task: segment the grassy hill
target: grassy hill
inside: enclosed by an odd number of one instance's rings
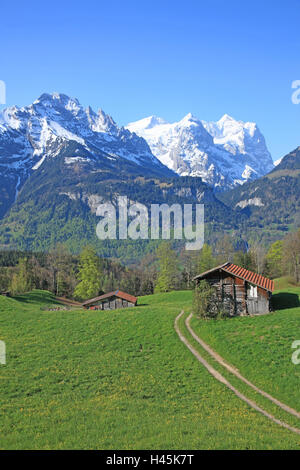
[[[284,276],[273,280],[275,284],[275,289],[278,291],[286,291],[286,289],[299,287],[300,289],[300,285],[297,285],[294,280],[291,276]]]
[[[0,297],[0,339],[7,343],[7,365],[0,365],[1,430],[0,449],[65,449],[78,448],[115,449],[283,449],[300,448],[300,437],[272,423],[250,408],[210,375],[195,359],[178,338],[174,330],[174,319],[183,307],[189,313],[192,303],[192,293],[186,291],[143,297],[136,308],[105,312],[76,310],[64,311],[48,311],[56,300],[48,293],[39,290],[16,299]],[[203,322],[200,333],[210,340],[212,345],[248,373],[255,369],[255,377],[264,385],[274,387],[279,396],[298,409],[297,399],[300,365],[286,368],[291,356],[290,344],[299,330],[300,308],[261,317]],[[195,319],[195,329],[201,326],[199,321]],[[263,360],[267,353],[271,364]]]
[[[277,309],[275,313],[260,316],[235,318],[225,321],[200,322],[194,317],[191,323],[195,332],[224,358],[250,380],[262,389],[296,410],[300,411],[299,385],[300,375],[300,367],[292,363],[291,357],[293,352],[292,343],[296,340],[300,340],[300,288],[289,288],[282,291],[275,291],[273,297],[273,304]],[[299,421],[294,421],[295,426],[299,426]],[[263,400],[262,405],[267,405]],[[283,414],[282,418],[287,419]]]

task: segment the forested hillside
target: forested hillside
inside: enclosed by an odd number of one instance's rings
[[[240,229],[245,239],[249,240],[252,238],[266,242],[271,242],[283,237],[285,233],[300,226],[300,146],[298,148],[283,158],[280,164],[264,177],[252,182],[220,195],[220,199],[234,210],[237,209],[242,210],[245,217],[240,224]]]

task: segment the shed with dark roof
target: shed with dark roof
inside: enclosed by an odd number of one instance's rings
[[[271,309],[271,305],[270,301],[274,287],[274,281],[241,267],[228,262],[200,274],[193,279],[198,283],[202,280],[206,280],[211,286],[215,288],[217,295],[217,300],[225,311],[231,316],[253,314],[261,314],[268,313]]]
[[[132,307],[136,306],[138,299],[135,297],[118,289],[118,290],[110,292],[86,301],[82,305],[84,308],[94,310],[108,310],[121,308],[128,307]]]

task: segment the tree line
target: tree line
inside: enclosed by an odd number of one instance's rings
[[[250,270],[272,278],[284,276],[290,276],[295,283],[300,283],[300,230],[289,234],[282,240],[277,241],[266,249],[259,243],[251,243],[247,250],[237,250],[234,238],[227,234],[212,246],[205,244],[200,251],[188,251],[175,249],[171,242],[163,241],[153,253],[148,253],[135,265],[125,266],[116,260],[100,258],[92,246],[86,246],[78,256],[71,254],[63,244],[58,244],[55,249],[47,253],[35,253],[11,251],[0,252],[0,292],[9,291],[14,295],[23,293],[33,289],[49,290],[57,296],[62,296],[82,300],[115,290],[120,289],[137,296],[182,289],[190,289],[194,287],[193,278],[197,275],[225,262],[231,262]]]
[[[167,244],[163,244],[154,254],[148,254],[142,258],[138,265],[125,266],[116,260],[100,258],[94,248],[90,246],[84,247],[80,255],[76,256],[71,254],[63,244],[58,244],[55,249],[47,253],[39,253],[10,251],[0,252],[0,292],[8,291],[13,295],[21,294],[34,289],[41,289],[50,291],[59,297],[66,297],[71,299],[84,300],[101,294],[119,289],[136,296],[152,294],[156,291],[166,291],[178,288],[184,288],[184,279],[178,279],[176,254]],[[171,256],[172,260],[165,263],[166,256]]]

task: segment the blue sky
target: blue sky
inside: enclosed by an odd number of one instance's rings
[[[216,120],[226,113],[237,119],[256,121],[264,134],[273,157],[277,159],[300,145],[300,105],[291,104],[292,82],[300,79],[300,36],[299,32],[300,0],[268,0],[247,2],[233,1],[170,0],[82,1],[53,0],[49,2],[18,1],[1,3],[1,46],[0,79],[7,83],[7,104],[27,105],[44,92],[58,91],[78,98],[83,105],[90,105],[96,109],[100,107],[121,125],[154,114],[170,121],[178,120],[189,112],[204,120]]]

